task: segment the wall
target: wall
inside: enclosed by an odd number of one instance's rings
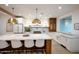
[[[0,34],[2,34],[6,33],[6,26],[7,20],[8,20],[10,16],[1,12],[0,13]]]
[[[65,17],[72,16],[72,32],[70,33],[77,34],[79,33],[79,30],[75,30],[74,28],[74,24],[77,23],[79,23],[79,10],[76,10],[67,14],[63,15],[62,16],[57,18],[57,31],[60,32],[60,25],[59,27],[60,23],[60,19],[64,18]]]

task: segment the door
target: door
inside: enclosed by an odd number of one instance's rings
[[[49,32],[56,32],[56,18],[49,18]]]

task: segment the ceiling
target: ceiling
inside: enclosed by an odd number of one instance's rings
[[[75,10],[79,8],[79,5],[77,4],[9,4],[9,6],[4,6],[6,5],[2,4],[0,6],[12,13],[16,15],[18,15],[23,16],[27,18],[28,17],[34,17],[36,13],[35,14],[35,9],[38,8],[38,13],[37,13],[39,17],[57,17],[65,14]],[[60,11],[58,8],[60,5],[62,8]],[[14,8],[14,11],[11,9]]]

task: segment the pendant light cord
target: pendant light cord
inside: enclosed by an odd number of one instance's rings
[[[37,16],[38,8],[36,8],[36,18],[37,20]]]

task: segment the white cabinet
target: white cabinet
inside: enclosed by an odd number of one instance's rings
[[[23,24],[14,24],[13,27],[13,32],[16,33],[23,33]]]
[[[67,40],[66,44],[66,48],[71,52],[79,52],[79,38],[66,38]]]
[[[71,52],[79,52],[79,37],[74,37],[76,36],[72,35],[67,34],[69,35],[65,34],[59,34],[61,35],[57,36],[59,38],[55,39],[58,43],[63,45],[64,46]]]
[[[20,24],[18,26],[18,31],[19,33],[23,33],[23,26],[24,25]]]
[[[66,37],[61,35],[60,37],[61,43],[62,45],[66,47],[67,42],[67,38]]]
[[[13,30],[13,24],[9,23],[7,23],[6,28],[6,32],[12,32]]]
[[[16,33],[18,32],[18,26],[19,25],[15,24],[13,26],[13,32]]]

